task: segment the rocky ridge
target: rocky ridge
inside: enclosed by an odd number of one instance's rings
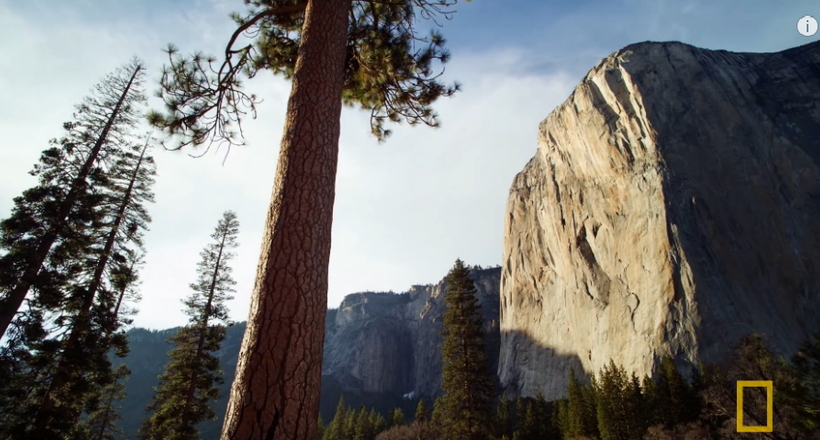
[[[548,399],[565,395],[568,368],[589,373],[598,371],[611,359],[640,374],[651,373],[660,356],[671,355],[680,365],[719,360],[741,335],[756,330],[784,354],[793,353],[810,332],[820,330],[820,221],[820,46],[819,42],[777,53],[736,53],[700,49],[680,43],[639,43],[617,51],[595,66],[566,100],[539,125],[537,154],[514,180],[507,203],[501,284],[501,349],[498,372],[501,383],[512,392],[532,396],[540,389]]]
[[[332,377],[348,389],[369,392],[392,392],[417,396],[431,397],[439,394],[442,364],[439,346],[445,304],[443,298],[447,283],[443,280],[434,285],[417,285],[402,294],[365,292],[347,295],[336,311],[328,314],[324,349],[323,374]],[[498,306],[501,267],[485,269],[474,269],[471,273],[477,288],[487,334],[489,361],[492,372],[496,369],[499,337]]]

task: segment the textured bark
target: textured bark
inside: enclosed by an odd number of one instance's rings
[[[341,102],[350,0],[310,0],[307,5],[298,58],[295,69],[271,203],[269,208],[256,280],[248,320],[222,433],[222,440],[314,440],[318,413],[333,208],[340,128]]]
[[[63,201],[55,221],[40,241],[19,282],[6,296],[0,299],[0,338],[4,335],[14,317],[24,301],[29,290],[59,235],[60,228],[70,213],[76,202],[81,190],[85,184],[85,180],[96,162],[99,154],[118,115],[131,90],[132,85],[144,68],[141,66],[137,66],[90,152],[88,157],[74,180],[68,193]]]

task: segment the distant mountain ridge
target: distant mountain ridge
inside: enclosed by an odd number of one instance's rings
[[[325,354],[321,402],[321,415],[328,422],[333,416],[339,397],[344,396],[349,405],[374,407],[386,417],[396,407],[402,408],[405,414],[412,414],[420,397],[432,398],[440,393],[441,357],[438,351],[445,284],[444,280],[434,285],[415,285],[407,292],[363,292],[346,296],[338,309],[329,309],[326,316]],[[170,347],[166,341],[177,331],[178,327],[164,330],[131,329],[128,333],[131,352],[124,362],[133,371],[126,386],[127,397],[122,404],[122,419],[119,424],[129,439],[135,439],[146,407],[153,395],[153,389],[168,360],[167,352]],[[218,440],[246,323],[241,321],[228,329],[226,338],[217,354],[225,378],[220,399],[213,406],[219,420],[204,422],[200,427],[202,440]],[[485,319],[485,328],[488,332],[488,352],[492,353],[489,368],[494,372],[497,365],[498,341],[498,285],[501,268],[474,269],[473,273]]]

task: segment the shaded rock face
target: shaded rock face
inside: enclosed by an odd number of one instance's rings
[[[778,53],[756,54],[704,50],[678,43],[642,43],[627,47],[609,56],[592,69],[573,93],[540,124],[538,152],[513,181],[507,205],[501,286],[501,351],[498,370],[500,382],[509,390],[531,396],[540,389],[548,399],[566,395],[568,368],[597,373],[610,359],[639,374],[651,374],[660,356],[671,355],[681,367],[700,361],[719,361],[743,334],[759,331],[782,354],[789,356],[820,322],[820,167],[820,42]]]
[[[401,294],[368,292],[347,295],[338,309],[330,310],[327,317],[323,364],[323,374],[332,377],[349,390],[371,392],[413,393],[418,397],[433,397],[440,393],[442,364],[440,350],[443,314],[445,310],[444,295],[446,284],[443,280],[435,285],[413,286],[409,291]],[[477,287],[477,295],[484,319],[484,327],[487,337],[489,371],[497,371],[499,339],[499,291],[501,267],[486,269],[475,269],[470,273]]]

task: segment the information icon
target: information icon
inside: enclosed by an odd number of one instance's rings
[[[805,15],[797,21],[797,29],[800,34],[804,36],[813,36],[818,30],[818,24],[817,20],[813,17],[809,15]]]

